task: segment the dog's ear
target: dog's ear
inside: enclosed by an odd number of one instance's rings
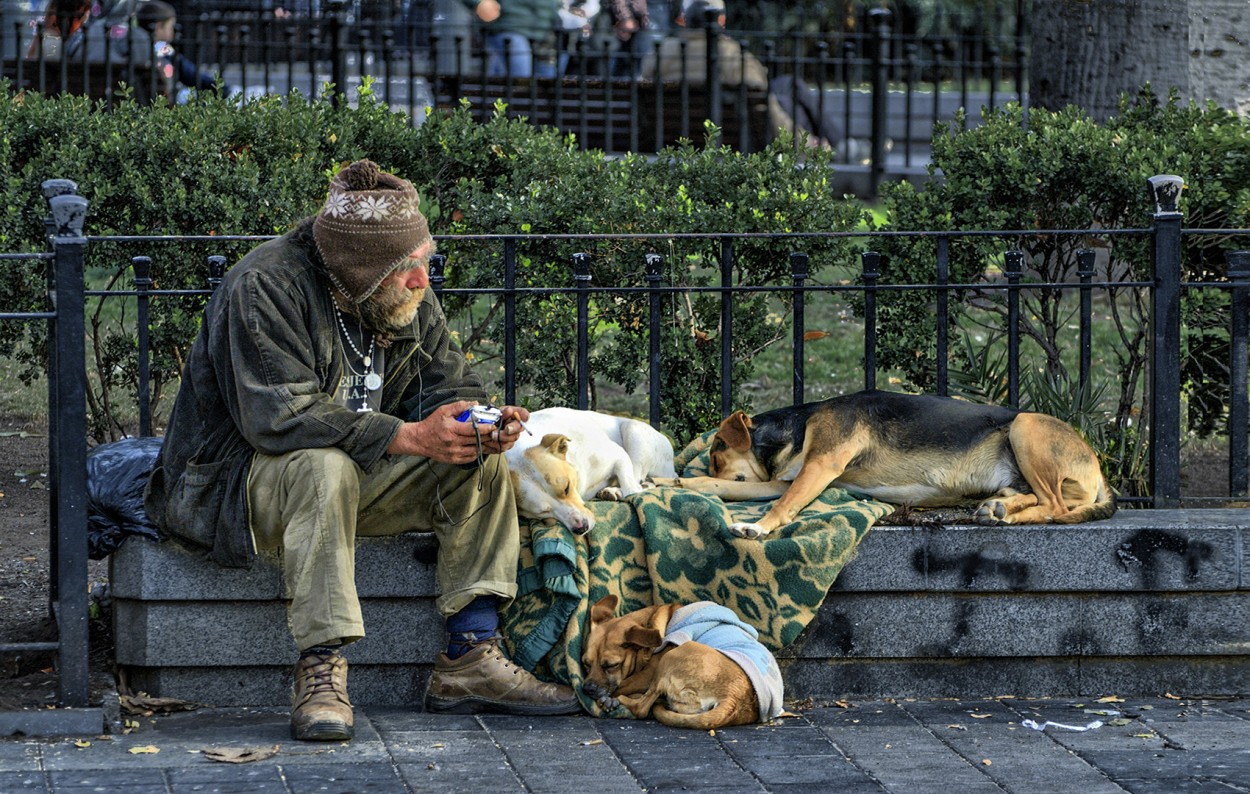
[[[741,410],[737,410],[730,414],[721,424],[717,432],[717,437],[730,448],[741,453],[751,449],[751,435],[750,430],[752,426],[750,417]]]
[[[611,619],[615,616],[615,612],[618,602],[618,597],[615,595],[607,595],[601,599],[591,607],[589,616],[592,625]]]
[[[647,650],[654,650],[661,642],[662,636],[658,630],[649,626],[629,626],[624,635],[624,641],[625,645]]]
[[[566,458],[568,447],[570,440],[567,436],[556,433],[551,433],[543,436],[540,443],[543,447],[547,448],[550,453],[561,458]]]

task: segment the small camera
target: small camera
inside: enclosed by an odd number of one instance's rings
[[[456,417],[457,420],[463,422],[471,421],[476,424],[497,424],[501,417],[501,411],[493,406],[483,405],[474,405],[469,408]]]

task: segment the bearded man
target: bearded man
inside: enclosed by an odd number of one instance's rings
[[[488,395],[449,333],[444,314],[429,287],[428,260],[436,248],[413,185],[362,159],[334,176],[322,211],[248,253],[227,274],[212,298],[187,360],[159,459],[145,495],[148,515],[172,537],[207,550],[214,561],[230,568],[250,565],[258,549],[279,548],[289,602],[288,623],[299,657],[295,666],[291,729],[296,740],[340,741],[351,738],[353,722],[342,647],[366,635],[354,580],[355,538],[432,530],[439,540],[436,606],[447,622],[449,648],[437,658],[425,699],[426,710],[534,715],[575,713],[580,707],[570,687],[542,682],[511,664],[499,646],[497,610],[515,597],[519,533],[513,491],[502,453],[516,442],[528,411],[505,405],[496,425],[458,421],[459,414]]]

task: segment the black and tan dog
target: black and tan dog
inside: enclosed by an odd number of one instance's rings
[[[749,416],[738,410],[722,421],[710,448],[710,477],[655,479],[656,484],[690,488],[731,501],[779,497],[758,523],[734,523],[729,529],[740,537],[759,538],[790,522],[830,484],[845,487],[893,504],[917,507],[951,506],[982,499],[974,518],[983,524],[1076,523],[1110,517],[1116,510],[1114,495],[1104,479],[1096,453],[1071,426],[1048,415],[933,396],[867,391]]]

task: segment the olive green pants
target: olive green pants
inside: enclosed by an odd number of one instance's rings
[[[490,455],[479,469],[466,469],[412,456],[385,458],[367,473],[338,448],[307,449],[276,456],[256,454],[247,486],[252,526],[258,549],[281,548],[285,586],[290,600],[288,619],[293,639],[300,650],[319,644],[356,641],[365,635],[355,580],[355,545],[357,536],[388,536],[410,531],[435,532],[439,543],[436,574],[439,591],[436,606],[443,616],[454,614],[479,595],[501,596],[501,606],[515,597],[519,531],[511,481],[502,455]]]

